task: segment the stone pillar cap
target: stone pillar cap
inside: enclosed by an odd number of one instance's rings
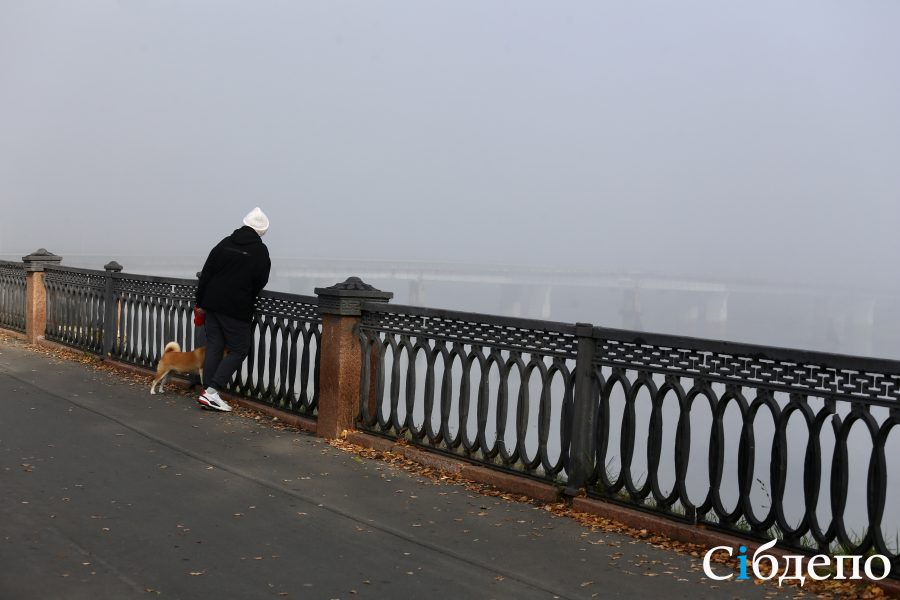
[[[59,264],[63,258],[48,251],[44,248],[40,248],[29,255],[21,257],[25,265],[26,272],[42,272],[47,265]]]
[[[349,277],[345,281],[326,288],[315,288],[314,293],[319,296],[319,312],[325,314],[333,314],[347,316],[361,316],[361,303],[366,301],[375,302],[387,302],[393,297],[393,293],[381,291],[370,285],[365,283],[359,277]]]
[[[106,271],[116,272],[120,272],[123,270],[123,266],[116,261],[113,260],[103,266]]]
[[[315,288],[314,292],[318,295],[329,295],[343,297],[378,298],[387,300],[393,297],[393,293],[382,291],[364,282],[358,277],[348,277],[345,281],[326,288]]]

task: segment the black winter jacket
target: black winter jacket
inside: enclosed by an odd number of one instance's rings
[[[221,313],[246,322],[251,322],[256,298],[268,281],[271,265],[268,250],[258,234],[251,227],[243,226],[221,241],[210,253],[204,265],[200,275],[196,299],[197,306],[213,313]]]

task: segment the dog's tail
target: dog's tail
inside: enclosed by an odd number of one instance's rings
[[[177,352],[181,351],[180,345],[177,342],[174,341],[167,343],[164,349],[164,354],[172,351]]]

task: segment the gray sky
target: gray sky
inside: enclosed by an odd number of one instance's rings
[[[832,1],[480,2],[194,1],[82,1],[0,0],[0,253],[23,252],[42,246],[61,254],[203,254],[257,204],[269,214],[272,225],[266,240],[273,255],[586,266],[600,269],[816,281],[846,280],[874,286],[897,277],[900,204],[900,1]]]

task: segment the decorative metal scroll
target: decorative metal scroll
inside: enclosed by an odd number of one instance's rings
[[[900,575],[897,538],[900,516],[887,498],[888,477],[897,478],[900,461],[885,450],[900,419],[900,362],[879,360],[594,328],[593,397],[596,413],[595,462],[587,493],[760,539],[779,538],[784,545],[799,549],[862,555],[873,551],[893,558],[893,577]],[[852,507],[847,498],[852,494],[857,500]]]
[[[102,354],[105,299],[107,275],[102,271],[54,266],[44,270],[44,285],[46,292],[46,323],[45,338],[92,353]]]
[[[25,333],[25,309],[26,277],[24,263],[0,261],[0,327]]]
[[[573,368],[576,350],[573,326],[561,324],[380,304],[364,304],[359,336],[362,349],[362,377],[358,426],[364,430],[396,438],[406,438],[412,443],[496,467],[551,481],[562,479],[568,455],[570,411],[574,384]]]

